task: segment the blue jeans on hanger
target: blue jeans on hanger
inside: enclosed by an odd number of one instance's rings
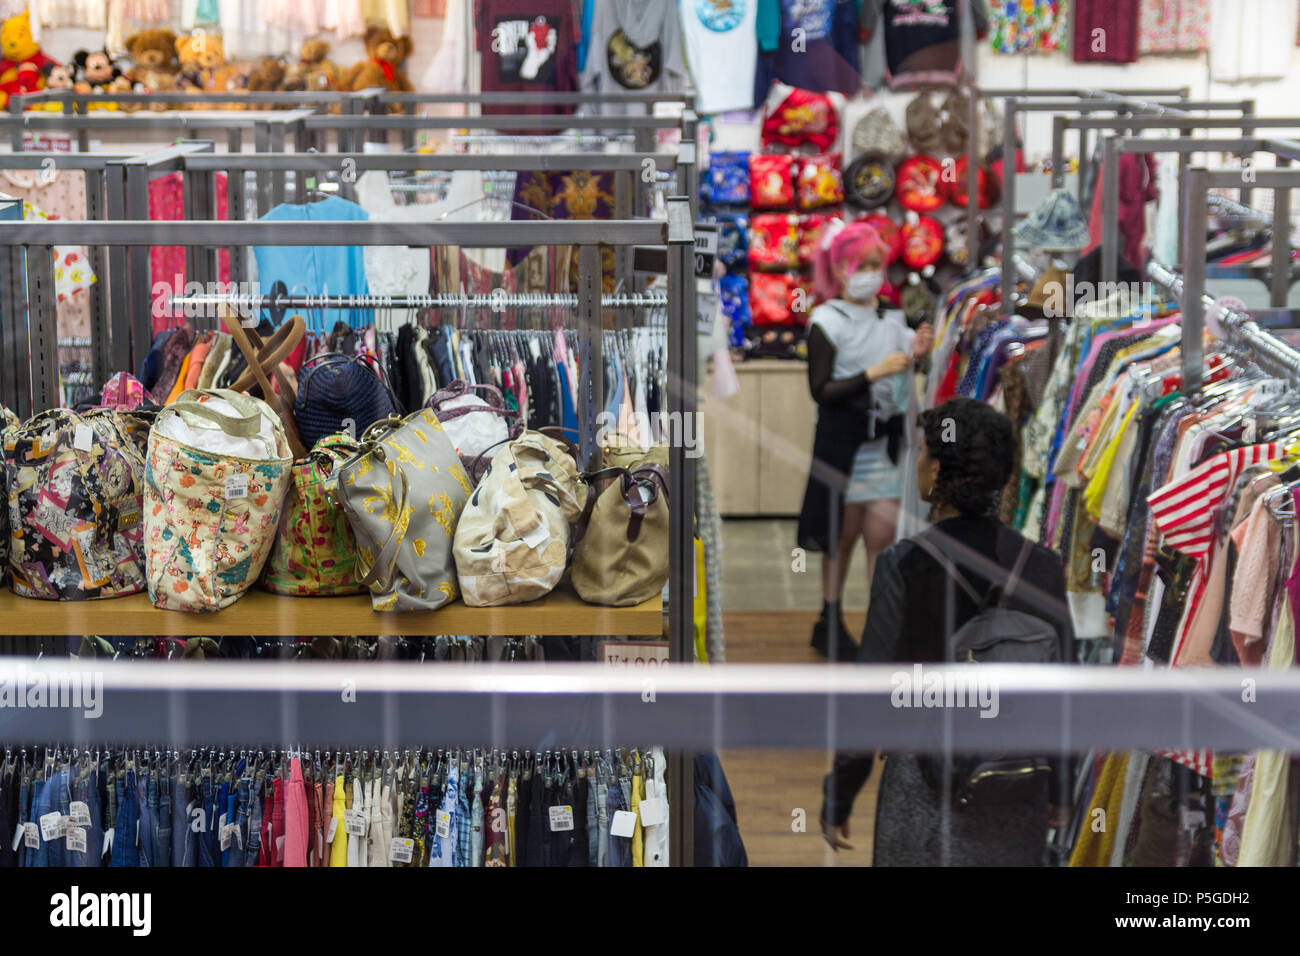
[[[136,787],[136,773],[134,769],[125,770],[125,779],[117,778],[114,783],[118,806],[117,820],[115,824],[115,836],[111,854],[110,867],[136,867],[140,865],[138,847],[140,815]]]
[[[156,784],[151,770],[143,770],[137,773],[135,790],[139,808],[139,842],[140,866],[151,867],[155,865],[155,837],[154,814],[157,805]]]

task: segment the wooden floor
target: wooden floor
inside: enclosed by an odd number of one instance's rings
[[[735,801],[742,835],[751,866],[868,866],[871,862],[871,833],[874,820],[877,772],[858,797],[850,823],[852,850],[833,852],[822,838],[818,821],[823,779],[832,758],[826,751],[724,750],[720,755]],[[736,611],[724,612],[728,661],[743,663],[804,663],[824,660],[807,645],[817,613],[805,611]],[[851,635],[860,635],[866,614],[847,612],[846,619]]]

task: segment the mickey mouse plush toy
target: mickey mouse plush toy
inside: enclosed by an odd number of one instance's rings
[[[74,58],[75,70],[74,89],[79,93],[102,92],[107,91],[111,83],[121,75],[121,71],[113,62],[106,50],[89,51],[84,49],[76,52]]]

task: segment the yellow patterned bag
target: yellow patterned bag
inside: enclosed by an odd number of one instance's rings
[[[433,411],[424,408],[403,419],[394,415],[369,427],[362,437],[359,453],[340,468],[336,494],[357,539],[357,568],[361,583],[371,591],[373,609],[380,611],[434,610],[455,599],[457,592],[452,546],[457,520],[473,488],[456,452]]]

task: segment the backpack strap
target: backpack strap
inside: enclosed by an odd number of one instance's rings
[[[1023,543],[1011,572],[1002,586],[994,585],[988,595],[981,596],[947,556],[941,552],[935,544],[922,536],[909,539],[933,558],[957,582],[976,605],[981,608],[988,604],[1004,607],[1010,599],[1022,576],[1023,571],[1033,547],[1032,542],[1026,539]],[[996,595],[996,601],[988,600]]]
[[[1032,549],[1032,542],[1026,539],[1023,543],[1012,570],[1002,590],[998,602],[999,606],[1005,606],[1010,599],[1021,578],[1022,573]]]

